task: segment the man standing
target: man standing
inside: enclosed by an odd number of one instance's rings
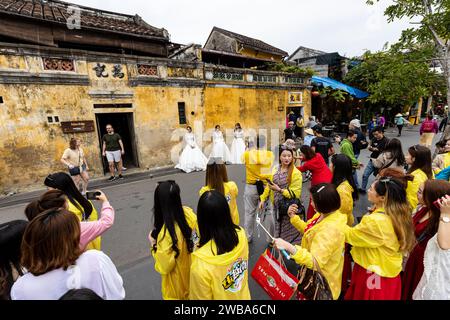
[[[314,119],[313,115],[312,117],[311,115],[309,118],[309,121],[306,126],[308,128],[312,128],[318,124]]]
[[[284,130],[285,139],[284,141],[291,139],[295,141],[296,137],[295,130],[295,125],[293,121],[289,121],[288,126],[289,127]]]
[[[356,170],[364,166],[356,159],[353,149],[353,144],[357,139],[357,135],[355,131],[351,130],[350,129],[347,133],[347,137],[341,143],[341,151],[340,149],[341,154],[345,154],[346,155],[351,159],[353,170],[353,176],[357,175],[356,174]]]
[[[107,124],[106,127],[107,133],[102,137],[103,145],[102,149],[103,151],[103,156],[106,156],[109,166],[109,170],[111,175],[108,181],[112,181],[116,180],[115,173],[115,163],[117,163],[118,169],[118,178],[123,180],[122,171],[122,156],[125,152],[121,137],[119,134],[115,133],[113,128],[111,124]]]
[[[255,216],[258,206],[260,200],[260,196],[263,192],[269,178],[271,177],[271,169],[274,159],[274,154],[270,151],[266,150],[266,142],[264,136],[257,136],[257,149],[254,149],[245,151],[242,157],[243,162],[246,168],[246,182],[244,194],[245,217],[244,222],[244,226],[247,233],[248,242],[252,242],[255,225]],[[274,222],[270,221],[269,231],[274,232]]]
[[[372,162],[372,159],[376,159],[385,148],[388,142],[388,138],[384,136],[383,127],[377,127],[373,130],[373,134],[374,138],[371,141],[370,145],[368,148],[371,152],[370,159],[367,165],[363,174],[362,185],[360,189],[359,188],[360,193],[365,194],[368,182],[369,176],[376,170]]]
[[[332,143],[330,140],[322,135],[322,127],[319,125],[314,126],[312,129],[316,138],[313,139],[311,143],[311,148],[316,152],[320,153],[325,161],[326,164],[329,165],[329,156],[335,153]]]

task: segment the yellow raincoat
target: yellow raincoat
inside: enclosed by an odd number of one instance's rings
[[[295,166],[292,173],[292,177],[291,182],[288,187],[295,195],[297,199],[301,197],[302,187],[302,174]],[[264,192],[260,197],[260,201],[265,201],[269,196],[272,203],[274,202],[274,191],[270,189],[268,185],[266,185]],[[274,174],[278,171],[279,166],[275,166],[277,167],[274,167],[270,176],[269,175],[269,179],[273,182],[273,178]],[[291,195],[287,189],[284,189],[283,194],[284,197],[290,199]]]
[[[101,251],[101,237],[99,236],[92,241],[86,246],[85,251],[93,249]],[[80,221],[82,221],[83,211],[81,211],[70,201],[68,201],[69,205],[68,211],[72,212],[73,213],[77,216]],[[97,221],[98,219],[98,213],[94,206],[93,206],[91,201],[88,201],[92,204],[93,209],[87,221]],[[84,208],[81,206],[80,204],[80,208]]]
[[[352,194],[354,190],[353,189],[353,188],[347,180],[346,180],[340,184],[337,188],[337,191],[340,197],[341,202],[341,206],[339,210],[341,213],[346,215],[347,217],[347,223],[349,226],[353,226],[354,222],[353,209],[353,198]]]
[[[418,198],[417,193],[421,184],[428,180],[427,176],[421,169],[417,169],[410,174],[415,177],[413,181],[408,181],[407,186],[406,192],[407,194],[407,199],[410,205],[411,210],[415,209],[417,207],[418,203]]]
[[[230,252],[216,256],[217,249],[216,244],[212,240],[195,251],[192,255],[192,261],[190,277],[190,291],[189,298],[192,300],[251,300],[248,284],[249,263],[248,258],[249,252],[247,239],[244,228],[237,230],[239,241],[238,245]]]
[[[323,274],[327,280],[335,300],[339,298],[341,291],[342,276],[344,261],[345,238],[343,230],[347,223],[347,216],[337,211],[330,214],[321,221],[312,227],[303,235],[301,246],[296,246],[297,250],[296,254],[291,257],[298,265],[304,265],[313,270],[313,262],[312,257],[313,255],[320,267]],[[304,222],[298,215],[290,219],[292,225],[303,234],[308,223],[313,220],[319,217],[321,213],[316,213],[310,221]]]
[[[239,225],[239,215],[238,208],[236,200],[238,195],[238,188],[235,182],[231,181],[224,183],[224,188],[225,196],[229,205],[231,214],[232,220],[234,224]],[[205,186],[201,188],[199,192],[199,193],[200,198],[204,192],[212,190],[209,186]]]
[[[400,251],[400,246],[390,217],[384,213],[384,209],[378,209],[373,212],[364,216],[359,224],[352,228],[347,226],[344,230],[345,234],[346,242],[353,246],[351,252],[354,262],[367,270],[371,271],[383,277],[393,278],[401,273],[403,257]]]
[[[191,255],[188,251],[186,241],[177,223],[175,227],[178,241],[177,246],[179,250],[179,256],[175,258],[176,253],[172,248],[173,241],[168,231],[164,225],[158,235],[157,242],[157,251],[150,250],[155,260],[155,270],[162,275],[162,296],[164,300],[187,300],[189,293],[189,279],[191,260]],[[188,225],[193,229],[193,236],[195,237],[197,226],[197,217],[191,208],[184,206],[183,208]]]
[[[273,152],[265,150],[261,150],[253,149],[254,150],[245,151],[242,157],[242,161],[246,167],[246,184],[255,184],[257,180],[261,180],[266,184],[265,179],[270,178],[271,174],[271,170],[274,158]]]

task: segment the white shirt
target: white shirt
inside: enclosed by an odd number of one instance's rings
[[[26,273],[15,282],[11,290],[11,300],[57,300],[67,292],[72,289],[88,288],[92,290],[101,297],[106,300],[121,300],[125,298],[125,291],[123,287],[123,281],[111,259],[101,251],[95,250],[88,250],[79,257],[74,265],[65,270],[61,268],[50,271],[42,275],[36,276],[30,273]]]
[[[450,250],[444,250],[440,248],[437,239],[437,234],[428,241],[424,256],[424,271],[420,281],[413,294],[413,300],[450,300]]]

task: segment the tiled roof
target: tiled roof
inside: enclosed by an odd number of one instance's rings
[[[243,43],[243,44],[256,49],[270,53],[274,53],[278,55],[285,56],[289,55],[288,54],[288,53],[282,50],[272,46],[260,40],[252,38],[239,34],[226,30],[216,27],[214,27],[212,31],[216,31],[226,35],[235,39],[239,42]]]
[[[150,25],[143,21],[141,17],[137,15],[133,16],[100,10],[56,0],[0,0],[0,13],[15,15],[42,20],[53,23],[61,23],[66,24],[68,20],[73,14],[69,8],[80,7],[81,24],[81,28],[97,29],[134,35],[149,37],[156,37],[168,39],[168,32],[164,29],[159,29]]]

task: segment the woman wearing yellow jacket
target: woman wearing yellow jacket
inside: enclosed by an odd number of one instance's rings
[[[420,145],[416,145],[409,148],[407,153],[405,157],[406,162],[409,166],[407,173],[411,174],[414,178],[413,181],[408,181],[407,190],[406,188],[408,202],[409,202],[411,210],[415,209],[418,204],[418,200],[417,193],[419,189],[420,185],[429,179],[433,179],[432,165],[431,152],[429,148]]]
[[[174,181],[170,180],[159,183],[155,191],[154,208],[154,228],[149,235],[149,239],[152,248],[151,252],[155,260],[155,270],[162,275],[162,296],[164,300],[187,300],[189,295],[189,277],[191,261],[191,256],[197,239],[196,226],[196,216],[190,207],[183,207],[181,202],[179,186]]]
[[[346,226],[344,230],[346,242],[353,246],[351,254],[355,263],[353,268],[351,284],[345,296],[345,300],[401,300],[401,275],[403,258],[413,249],[415,242],[415,238],[409,206],[406,199],[406,192],[401,182],[391,177],[383,177],[373,183],[368,192],[368,200],[374,204],[374,211],[363,217],[360,223],[353,228]]]
[[[280,238],[275,239],[275,246],[280,249],[284,249],[288,251],[295,262],[300,265],[305,265],[308,269],[313,269],[313,257],[315,258],[332,291],[333,299],[337,300],[341,292],[341,285],[344,260],[344,252],[345,238],[343,230],[347,222],[347,217],[338,211],[341,204],[339,195],[332,184],[322,183],[311,187],[312,202],[313,206],[317,213],[306,223],[296,214],[297,206],[293,205],[289,208],[288,213],[291,218],[291,222],[303,235],[301,246],[295,245],[295,246]]]
[[[204,192],[200,198],[197,210],[200,239],[198,248],[192,255],[192,266],[191,264],[189,299],[194,300],[250,300],[250,294],[248,284],[248,242],[244,229],[234,224],[231,219],[229,206],[224,196],[216,190]]]
[[[50,189],[57,189],[63,192],[67,196],[69,205],[68,211],[69,211],[76,215],[80,221],[94,221],[98,220],[98,213],[93,204],[82,195],[69,175],[63,172],[57,172],[59,173],[49,174],[43,183]],[[85,250],[95,249],[97,250],[101,250],[101,237],[98,237],[86,246]]]
[[[330,170],[333,174],[332,183],[335,185],[341,201],[341,205],[339,211],[347,216],[347,223],[349,226],[353,226],[354,222],[353,210],[354,206],[354,200],[358,200],[358,194],[356,185],[353,177],[352,170],[352,164],[351,159],[347,156],[343,154],[336,154],[331,157]]]
[[[266,187],[263,194],[260,197],[260,202],[259,206],[260,210],[264,207],[264,203],[269,197],[273,207],[275,230],[274,237],[280,237],[291,243],[300,243],[300,234],[291,224],[288,216],[286,213],[283,217],[278,209],[280,203],[285,198],[300,198],[302,190],[302,174],[294,165],[295,161],[293,151],[292,149],[282,144],[279,151],[279,166],[274,167],[272,174]]]
[[[206,181],[205,186],[201,188],[199,192],[200,198],[204,192],[212,190],[216,190],[225,196],[229,205],[232,219],[235,225],[239,225],[239,216],[238,207],[236,202],[238,194],[238,188],[235,182],[229,181],[226,168],[221,158],[211,158],[207,165],[206,174]]]

